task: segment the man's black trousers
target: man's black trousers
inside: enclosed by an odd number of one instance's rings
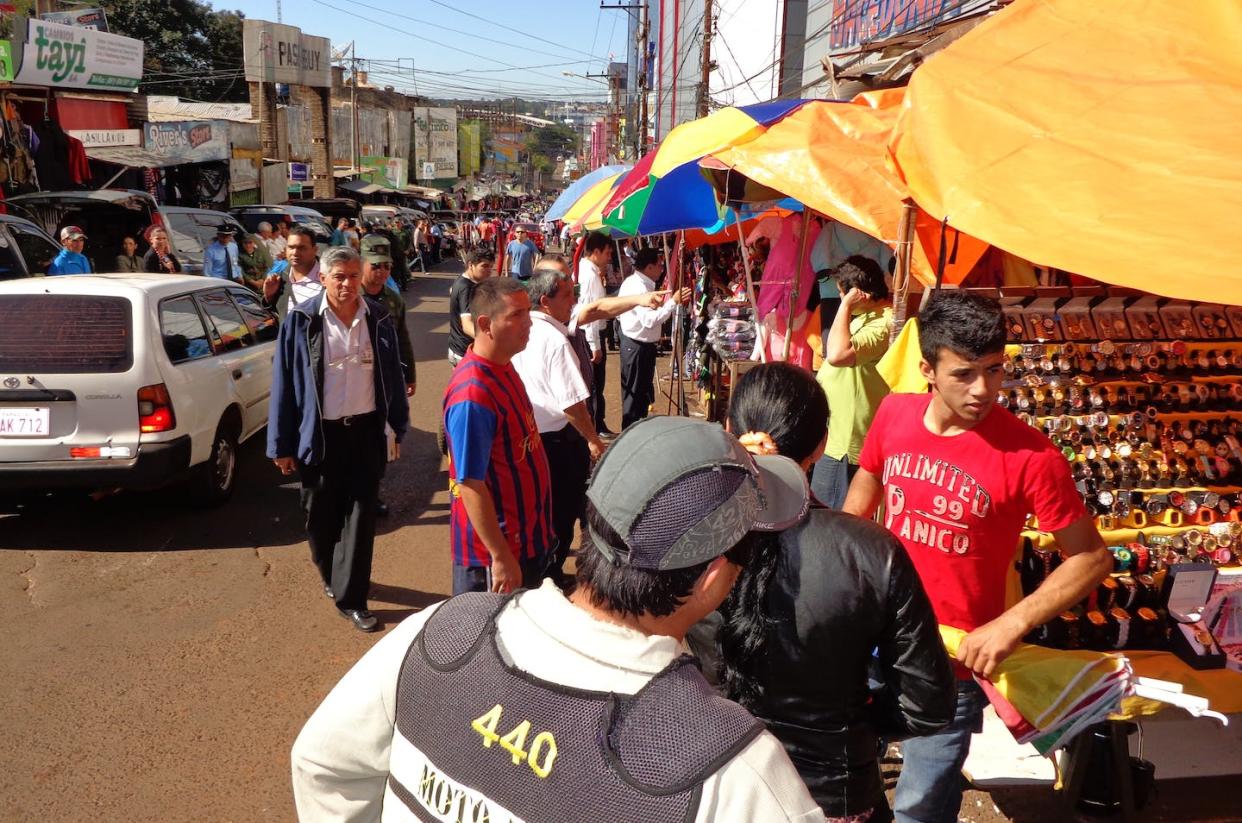
[[[592,364],[593,376],[592,394],[588,400],[588,409],[591,413],[594,425],[597,431],[605,433],[608,429],[605,421],[606,409],[605,389],[606,375],[607,353],[601,337],[600,348],[600,362]]]
[[[586,441],[571,424],[556,432],[540,434],[550,469],[551,483],[553,525],[558,541],[555,557],[549,564],[550,574],[558,583],[562,582],[563,568],[573,542],[575,525],[585,516],[586,490],[591,468],[589,448]]]
[[[350,426],[334,421],[322,421],[325,446],[323,461],[316,466],[301,466],[302,491],[301,495],[312,558],[326,586],[332,589],[338,609],[346,610],[366,610],[372,563],[378,486],[386,465],[386,445],[383,422],[379,414],[374,413],[352,418]]]
[[[621,338],[620,357],[622,400],[622,428],[626,428],[632,423],[647,417],[649,408],[655,399],[655,390],[654,381],[657,356],[657,344],[634,341],[623,334]]]

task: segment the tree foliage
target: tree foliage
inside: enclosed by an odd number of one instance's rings
[[[110,0],[102,3],[107,15],[110,30],[114,33],[142,40],[145,44],[144,63],[144,80],[139,91],[148,94],[174,95],[209,102],[245,102],[248,98],[247,85],[243,75],[242,25],[243,13],[239,11],[217,11],[201,0]]]

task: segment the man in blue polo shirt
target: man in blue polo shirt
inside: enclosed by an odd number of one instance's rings
[[[86,237],[81,228],[77,226],[65,226],[59,234],[63,248],[50,264],[47,275],[56,275],[91,274],[92,270],[89,260],[83,253]]]

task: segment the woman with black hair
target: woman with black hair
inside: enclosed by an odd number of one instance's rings
[[[777,535],[758,535],[752,557],[721,610],[723,618],[718,636],[720,689],[764,721],[786,749],[814,797],[830,819],[875,823],[891,819],[879,766],[881,740],[891,741],[934,732],[954,719],[954,677],[929,601],[906,553],[895,537],[874,522],[823,508],[812,508],[804,522]],[[749,370],[735,386],[728,419],[729,429],[755,454],[779,453],[810,468],[823,453],[829,413],[827,398],[808,371],[788,363],[768,363]],[[874,693],[867,684],[874,653],[885,689]]]

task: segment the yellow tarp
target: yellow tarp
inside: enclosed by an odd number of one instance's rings
[[[903,89],[861,94],[850,103],[812,101],[763,131],[756,131],[753,139],[711,155],[714,160],[825,215],[893,246],[897,242],[906,189],[891,167],[887,147],[900,111]],[[912,262],[913,275],[926,285],[934,283],[939,230],[932,219],[921,219]],[[946,269],[944,282],[952,284],[962,280],[986,249],[986,244],[964,236],[957,239],[951,231],[948,246],[957,240],[957,257]]]
[[[924,393],[928,391],[928,384],[918,367],[922,359],[919,344],[918,322],[917,317],[911,317],[902,327],[898,335],[877,365],[878,372],[888,385],[892,393]]]
[[[911,195],[924,210],[971,235],[1031,261],[1161,295],[1242,305],[1242,272],[1235,249],[1242,204],[1242,5],[1234,0],[1089,0],[1017,0],[928,60],[913,75],[890,148]]]

